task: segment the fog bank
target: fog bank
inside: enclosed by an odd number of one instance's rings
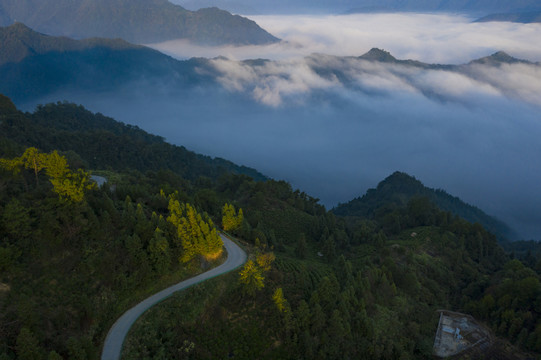
[[[459,64],[503,50],[516,57],[534,61],[541,61],[541,47],[535,45],[541,37],[541,24],[521,24],[500,22],[472,23],[473,18],[459,15],[397,13],[399,14],[366,14],[305,16],[301,15],[261,16],[249,16],[271,34],[282,39],[284,43],[265,46],[223,47],[201,47],[192,45],[185,41],[172,41],[150,46],[181,59],[193,57],[211,57],[222,56],[239,60],[252,58],[283,59],[308,56],[313,53],[322,53],[343,56],[359,56],[374,47],[385,49],[400,59],[413,59],[430,63]]]

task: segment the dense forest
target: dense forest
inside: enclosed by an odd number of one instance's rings
[[[470,358],[523,358],[541,355],[541,324],[538,307],[541,303],[540,264],[534,244],[500,246],[497,237],[478,223],[472,223],[440,207],[428,197],[418,194],[400,203],[370,202],[370,211],[343,217],[326,210],[316,199],[282,181],[271,180],[255,171],[223,160],[205,157],[166,143],[162,139],[73,104],[59,103],[40,106],[32,113],[20,113],[7,97],[0,98],[0,359],[98,359],[105,335],[116,318],[145,296],[217,264],[223,259],[216,234],[220,227],[240,240],[250,256],[242,270],[200,284],[161,303],[140,319],[130,334],[122,356],[127,359],[255,359],[351,359],[431,359],[439,308],[469,313],[495,333],[492,348],[467,354]],[[101,188],[91,181],[90,174],[108,178]]]

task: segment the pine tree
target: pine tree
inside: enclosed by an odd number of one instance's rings
[[[280,312],[284,312],[286,309],[286,304],[287,300],[284,297],[282,288],[277,288],[274,293],[272,298],[276,306]]]
[[[65,157],[59,155],[57,151],[54,151],[47,155],[44,161],[46,172],[53,187],[54,191],[58,194],[60,198],[69,202],[82,202],[84,199],[84,192],[95,187],[95,183],[90,181],[90,174],[79,169],[75,172],[70,171]]]
[[[204,219],[190,204],[185,203],[181,203],[171,197],[169,205],[170,216],[166,219],[177,228],[177,234],[183,249],[183,253],[180,259],[183,262],[187,262],[200,255],[204,256],[208,259],[215,258],[221,254],[223,242],[217,232],[211,219],[206,215]]]
[[[248,260],[240,273],[240,277],[239,281],[244,285],[243,289],[247,294],[251,296],[255,296],[256,292],[264,287],[264,278],[262,272],[252,260]]]
[[[302,233],[299,237],[296,248],[295,249],[295,253],[298,258],[302,259],[306,258],[307,252],[307,246],[306,239],[304,233]]]
[[[222,210],[222,226],[225,231],[232,231],[240,228],[243,222],[243,214],[242,209],[239,208],[238,215],[233,205],[226,203]]]
[[[150,260],[154,268],[158,274],[163,274],[169,269],[171,258],[170,260],[169,244],[164,236],[160,228],[156,228],[153,236],[150,241],[148,248]]]

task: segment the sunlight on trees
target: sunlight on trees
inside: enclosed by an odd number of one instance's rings
[[[259,268],[252,260],[248,260],[243,268],[240,272],[240,281],[244,286],[243,288],[246,293],[251,296],[255,296],[256,292],[264,287],[264,278],[262,274],[262,269]]]
[[[234,206],[230,204],[226,203],[222,210],[222,226],[225,231],[230,231],[238,229],[242,225],[243,221],[243,212],[240,208],[237,215],[237,213]]]
[[[181,203],[171,197],[168,208],[170,213],[167,220],[177,228],[177,233],[183,249],[183,253],[180,258],[180,262],[187,262],[200,255],[204,256],[207,259],[216,259],[222,252],[223,242],[219,236],[215,227],[212,221],[207,215],[203,216],[197,212],[195,208],[186,203]]]
[[[0,159],[0,166],[14,173],[15,175],[20,173],[22,169],[30,169],[34,171],[36,182],[36,186],[39,186],[39,179],[38,175],[41,170],[45,169],[47,175],[53,187],[54,192],[58,194],[61,200],[77,203],[83,201],[85,190],[91,190],[96,184],[90,181],[90,174],[80,169],[76,171],[70,171],[66,158],[58,154],[56,150],[48,154],[40,153],[34,146],[26,149],[22,156],[11,159]]]
[[[284,312],[286,309],[286,300],[283,295],[283,291],[281,287],[279,288],[277,288],[274,293],[272,298],[276,306],[280,312]]]

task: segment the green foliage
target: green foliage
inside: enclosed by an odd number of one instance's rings
[[[157,227],[152,238],[149,243],[148,249],[149,255],[150,260],[156,272],[160,274],[165,274],[169,269],[171,265],[171,258],[170,253],[169,244],[167,240],[164,235],[163,231],[158,227]]]
[[[306,258],[308,249],[307,250],[307,245],[305,236],[304,234],[300,234],[295,250],[295,254],[298,258],[302,259]]]
[[[38,340],[35,337],[31,330],[25,327],[23,327],[18,335],[16,343],[18,359],[23,360],[38,360],[43,358],[43,350],[39,346]]]
[[[112,159],[104,160],[110,170],[100,173],[109,179],[105,187],[85,192],[85,201],[76,204],[57,200],[46,180],[34,186],[35,168],[18,163],[19,172],[0,171],[0,185],[5,184],[0,200],[0,354],[36,349],[38,358],[97,358],[102,341],[112,322],[137,299],[200,270],[197,260],[186,264],[171,259],[192,259],[221,248],[209,214],[220,222],[220,204],[237,204],[246,210],[241,227],[236,230],[244,242],[256,245],[237,282],[235,273],[192,288],[150,311],[128,347],[134,350],[128,358],[174,358],[299,359],[389,358],[414,359],[431,358],[434,333],[437,325],[437,308],[460,309],[484,320],[501,336],[523,349],[541,352],[541,329],[539,314],[541,286],[538,273],[527,265],[536,263],[534,251],[531,262],[509,261],[494,237],[479,224],[473,224],[440,210],[425,198],[416,197],[393,205],[374,202],[374,211],[364,217],[342,219],[327,212],[316,200],[280,181],[257,182],[247,176],[210,171],[208,177],[198,176],[207,171],[198,158],[183,158],[185,169],[200,169],[197,177],[186,180],[173,171],[154,169],[151,154],[140,162],[144,148],[161,142],[136,129],[108,123],[107,119],[66,103],[39,108],[35,123],[47,120],[71,136],[80,124],[82,141],[95,130],[93,121],[101,120],[115,143],[129,152],[117,154],[126,165],[117,169]],[[39,180],[46,177],[68,177],[67,157],[53,155],[56,165],[37,172]],[[72,161],[92,164],[94,154],[113,157],[100,149],[86,149]],[[5,140],[0,147],[12,159],[30,145],[11,145]],[[27,114],[18,114],[22,123],[17,141],[22,143],[24,126],[32,127]],[[58,132],[55,136],[68,147],[71,138]],[[28,139],[38,139],[36,128],[28,131]],[[535,244],[525,244],[526,249],[535,250]]]

